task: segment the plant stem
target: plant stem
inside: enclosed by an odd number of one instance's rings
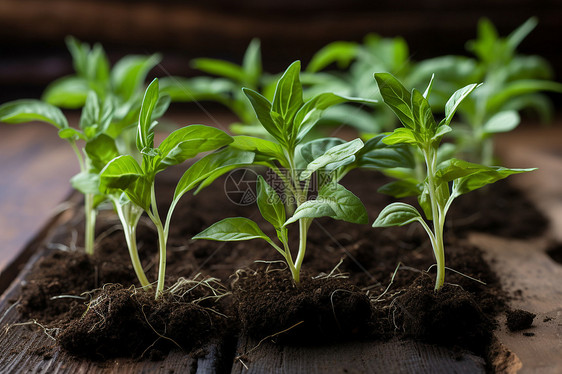
[[[152,287],[145,274],[138,253],[136,237],[136,229],[140,218],[142,214],[142,211],[131,203],[127,204],[127,206],[120,205],[115,199],[114,203],[123,228],[127,245],[134,271],[143,289],[148,290],[152,288]]]
[[[159,261],[159,265],[157,287],[155,297],[157,299],[162,295],[164,288],[165,279],[166,261],[166,252],[167,236],[159,216],[156,202],[155,187],[154,183],[152,183],[151,188],[151,211],[147,213],[157,229],[158,235]]]
[[[444,283],[445,270],[444,247],[443,238],[444,218],[437,199],[436,193],[438,187],[435,182],[436,163],[437,163],[435,150],[424,150],[424,157],[426,162],[427,170],[428,186],[430,197],[432,212],[432,216],[434,236],[433,238],[432,245],[437,265],[437,274],[435,286],[436,291],[442,287]]]
[[[94,200],[94,194],[85,194],[85,208],[84,206],[85,214],[85,250],[86,254],[90,255],[94,255],[94,250],[95,228],[97,212],[93,206]]]

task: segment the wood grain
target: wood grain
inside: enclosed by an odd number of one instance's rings
[[[258,341],[244,338],[239,341],[238,354],[232,372],[233,374],[240,373],[256,374],[261,373],[289,374],[360,373],[485,373],[485,363],[483,359],[466,352],[454,352],[446,348],[407,340],[391,340],[387,342],[351,342],[342,344],[305,347],[282,346],[266,341],[258,346]]]

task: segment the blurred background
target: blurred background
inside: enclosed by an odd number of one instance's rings
[[[180,0],[140,1],[124,0],[0,0],[0,86],[0,102],[26,97],[38,97],[49,82],[72,72],[71,60],[64,42],[65,36],[72,35],[85,42],[101,42],[113,63],[126,54],[136,53],[145,54],[160,52],[165,56],[160,68],[152,73],[157,76],[171,75],[190,76],[198,73],[189,67],[189,60],[198,57],[214,57],[240,63],[245,50],[252,37],[260,37],[265,70],[274,73],[281,72],[292,60],[301,59],[305,65],[315,51],[334,40],[361,41],[367,33],[374,32],[386,37],[403,36],[408,43],[413,60],[418,60],[445,54],[467,55],[464,42],[475,38],[477,23],[481,17],[489,17],[501,35],[507,35],[531,16],[537,16],[540,24],[519,47],[520,54],[540,54],[552,64],[558,81],[562,74],[562,50],[557,43],[562,33],[562,0],[465,0],[451,1],[439,0],[398,2],[389,0],[372,1],[314,0],[305,1],[289,0],[285,1],[241,0],[235,2],[223,0],[209,0],[202,2]],[[560,95],[553,95],[554,100],[560,101]]]

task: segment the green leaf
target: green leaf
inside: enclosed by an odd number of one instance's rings
[[[99,134],[98,136],[87,142],[85,146],[85,150],[91,162],[93,167],[100,171],[112,160],[120,155],[116,145],[114,139],[109,136],[105,134]]]
[[[249,219],[241,217],[236,217],[232,218],[226,218],[212,225],[193,237],[192,239],[203,239],[219,241],[241,241],[255,239],[262,239],[271,242],[271,241],[262,231],[255,222]]]
[[[352,102],[364,104],[372,104],[377,103],[377,100],[373,100],[361,98],[347,97],[328,92],[317,95],[305,103],[297,112],[294,119],[294,125],[292,133],[292,137],[297,143],[302,140],[307,133],[313,128],[320,118],[325,110],[335,105],[347,102]]]
[[[112,69],[110,77],[114,93],[120,97],[125,101],[127,101],[141,89],[149,71],[157,65],[161,60],[161,56],[157,54],[149,56],[128,55],[117,62]]]
[[[262,176],[258,176],[257,187],[257,204],[263,218],[273,225],[277,230],[281,229],[286,219],[285,206],[277,192],[265,181]]]
[[[11,124],[38,121],[49,123],[61,130],[69,127],[66,117],[63,114],[60,109],[52,105],[38,100],[28,99],[23,99],[5,103],[0,106],[0,122],[10,123]]]
[[[453,158],[445,161],[441,164],[438,167],[435,174],[436,179],[440,182],[449,182],[455,179],[463,177],[474,173],[479,171],[488,169],[488,167],[458,159]]]
[[[161,92],[170,96],[172,101],[177,102],[213,101],[227,105],[230,101],[230,93],[238,90],[239,86],[228,80],[220,78],[204,77],[183,78],[173,76],[161,78],[159,82]]]
[[[295,211],[292,217],[285,222],[285,226],[298,220],[304,218],[314,218],[326,216],[339,220],[342,220],[353,223],[365,224],[368,223],[368,216],[365,208],[360,199],[340,184],[336,183],[332,183],[324,186],[320,189],[317,199],[313,200],[309,200],[300,205]]]
[[[254,159],[254,153],[239,150],[229,147],[222,150],[207,155],[193,164],[183,175],[176,187],[174,195],[174,200],[178,200],[181,196],[201,183],[207,185],[220,176],[229,171],[242,166],[251,164]]]
[[[79,173],[72,177],[70,181],[73,188],[79,191],[84,194],[98,194],[101,192],[99,191],[100,179],[99,174],[94,173],[90,173],[86,171]]]
[[[508,132],[514,129],[519,125],[520,121],[519,115],[516,111],[512,110],[510,111],[504,111],[497,113],[490,118],[483,126],[482,131],[486,134],[491,134],[495,133]]]
[[[426,140],[432,139],[435,135],[437,127],[431,108],[428,101],[418,90],[414,89],[411,96],[412,102],[412,112],[414,116],[414,133],[419,132],[424,135]]]
[[[515,51],[519,45],[537,25],[538,21],[536,17],[531,17],[511,33],[510,33],[506,39],[506,42],[512,51]]]
[[[479,86],[479,84],[470,84],[458,90],[450,97],[445,106],[445,118],[441,121],[440,126],[446,125],[447,126],[449,125],[458,107],[467,96]]]
[[[416,180],[404,179],[405,180],[394,181],[386,184],[379,188],[377,192],[395,197],[396,198],[401,198],[420,195],[422,191],[421,191],[419,186]]]
[[[42,96],[42,100],[58,107],[73,109],[79,108],[83,106],[86,100],[90,88],[87,82],[84,78],[72,76],[64,77],[53,82],[47,87]]]
[[[192,68],[211,74],[231,79],[237,82],[241,83],[245,82],[245,73],[242,67],[227,61],[215,59],[205,58],[198,58],[191,61]]]
[[[272,103],[271,112],[276,113],[281,117],[284,126],[283,130],[291,134],[291,129],[287,127],[292,124],[293,118],[297,112],[304,104],[302,88],[299,77],[300,71],[300,61],[294,61],[287,69],[279,80],[277,84],[274,96]]]
[[[330,137],[328,138],[322,138],[313,140],[306,143],[298,146],[295,153],[295,163],[297,169],[305,169],[309,163],[313,161],[326,153],[330,149],[335,146],[345,143],[345,141],[339,138]]]
[[[70,127],[66,128],[64,128],[60,130],[59,130],[58,134],[61,139],[71,139],[75,140],[79,139],[86,140],[86,136],[81,132],[80,131]]]
[[[109,194],[116,189],[124,192],[130,200],[145,210],[149,210],[151,202],[151,182],[146,178],[136,160],[131,155],[122,155],[109,162],[100,173],[100,190],[102,193]]]
[[[82,130],[86,128],[97,124],[100,113],[100,107],[98,97],[94,91],[90,91],[87,96],[85,104],[82,110],[79,125]]]
[[[413,155],[409,147],[402,145],[387,145],[384,141],[386,135],[380,134],[368,140],[365,145],[356,155],[358,167],[380,169],[395,168],[399,167],[412,168],[416,167]]]
[[[380,227],[403,226],[416,221],[423,222],[423,220],[418,211],[412,206],[408,204],[396,202],[389,205],[383,209],[373,224],[373,227]]]
[[[354,161],[356,157],[349,157],[355,155],[364,145],[360,138],[355,140],[329,148],[325,153],[308,164],[306,169],[301,173],[299,178],[301,181],[309,179],[314,172],[325,167],[328,172],[336,169],[341,166],[348,164]]]
[[[505,84],[500,91],[490,96],[486,104],[486,108],[488,112],[495,112],[510,100],[517,97],[525,94],[543,91],[562,92],[562,84],[557,82],[533,79],[526,79],[524,80],[519,80]]]
[[[382,140],[385,144],[389,145],[406,144],[416,144],[419,142],[414,133],[411,129],[407,128],[398,128],[388,135]]]
[[[234,139],[223,131],[213,127],[202,125],[189,125],[174,131],[165,139],[162,142],[158,148],[159,154],[154,160],[154,170],[157,172],[164,170],[169,166],[179,164],[190,158],[195,157],[198,153],[214,150],[222,147],[232,142]]]
[[[513,169],[501,167],[482,167],[481,169],[469,175],[460,178],[454,181],[453,194],[455,197],[477,189],[505,178],[511,175],[516,174],[533,171],[537,168],[523,169]]]
[[[245,53],[243,60],[242,67],[245,74],[245,82],[252,83],[255,87],[259,83],[259,79],[262,74],[262,66],[260,44],[260,39],[254,38],[250,43]]]
[[[358,47],[357,43],[341,41],[336,41],[327,45],[315,53],[307,67],[306,70],[313,73],[321,70],[333,63],[337,64],[338,68],[343,69],[347,67],[356,56]]]
[[[282,129],[279,129],[271,117],[272,105],[267,99],[255,91],[247,88],[243,88],[243,92],[245,93],[249,100],[259,121],[265,129],[268,132],[275,138],[281,142],[286,141],[281,132]]]
[[[398,117],[404,126],[411,129],[414,129],[414,115],[411,106],[411,95],[401,83],[392,75],[388,73],[376,73],[375,76],[381,95],[384,101],[393,111]]]
[[[137,149],[142,152],[146,148],[153,148],[153,141],[154,135],[153,131],[152,114],[158,102],[159,94],[158,80],[156,77],[148,87],[144,95],[140,112],[137,137]]]
[[[268,140],[255,137],[241,135],[239,136],[233,136],[234,141],[230,145],[230,147],[238,149],[245,151],[250,151],[262,156],[279,160],[282,164],[286,164],[285,158],[283,150],[279,144],[273,142]]]

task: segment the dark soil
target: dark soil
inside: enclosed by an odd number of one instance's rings
[[[509,330],[513,332],[522,330],[527,329],[531,327],[536,314],[520,309],[510,310],[506,312],[507,319],[506,324]]]
[[[561,243],[557,243],[553,245],[546,252],[551,259],[560,264],[562,264],[562,245]]]
[[[187,195],[176,208],[168,242],[167,287],[171,287],[179,277],[204,279],[219,278],[234,293],[215,303],[210,299],[199,303],[200,294],[187,295],[179,301],[169,296],[158,302],[153,302],[153,297],[131,287],[138,284],[131,266],[123,234],[111,212],[106,212],[98,218],[96,256],[88,257],[79,251],[48,250],[25,284],[19,308],[23,319],[36,319],[49,327],[60,327],[59,343],[75,354],[99,359],[117,355],[155,357],[178,345],[189,352],[221,334],[231,336],[244,332],[261,339],[274,334],[277,340],[304,342],[312,336],[318,339],[362,338],[383,339],[398,335],[409,336],[450,346],[455,345],[481,353],[488,344],[492,326],[490,319],[505,308],[505,299],[497,279],[481,256],[480,250],[450,236],[461,227],[456,218],[446,234],[446,262],[448,267],[486,283],[486,285],[447,270],[445,287],[438,293],[433,292],[434,269],[428,270],[435,260],[425,232],[416,225],[398,228],[380,229],[326,219],[315,220],[310,229],[301,286],[295,287],[287,270],[275,265],[254,264],[255,260],[280,261],[280,255],[261,240],[225,243],[189,239],[194,235],[218,220],[228,217],[241,216],[253,219],[268,234],[275,236],[273,228],[261,218],[255,204],[244,206],[232,204],[224,193],[224,180],[218,180],[195,197]],[[373,192],[388,180],[374,172],[359,172],[346,177],[343,183],[365,202],[371,223],[383,207],[395,200]],[[149,222],[143,219],[138,230],[138,242],[142,262],[150,281],[157,277],[156,233]],[[167,211],[179,173],[162,173],[158,191],[161,216]],[[78,233],[78,243],[82,243],[80,211],[75,220],[60,228],[54,243],[72,248],[74,230]],[[507,210],[510,205],[495,208],[473,193],[479,203],[493,210],[502,210],[502,217],[489,227],[509,227],[519,215]],[[425,307],[425,312],[413,312],[413,307]],[[413,313],[419,317],[422,324],[409,318]],[[296,248],[295,236],[290,248]]]

